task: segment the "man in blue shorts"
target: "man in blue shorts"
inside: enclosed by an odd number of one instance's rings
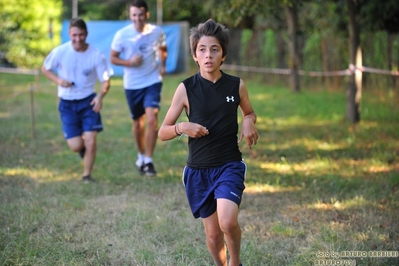
[[[166,72],[165,67],[165,63],[167,55],[166,42],[166,37],[161,27],[147,23],[149,16],[147,3],[143,0],[133,0],[130,5],[129,14],[132,24],[125,27],[117,31],[112,42],[110,59],[113,64],[117,65],[124,66],[124,71],[123,80],[127,102],[130,110],[131,118],[133,119],[132,132],[138,151],[138,157],[136,161],[136,165],[140,173],[149,176],[155,176],[156,172],[152,158],[155,148],[157,138],[158,126],[158,113],[160,106],[162,83],[162,77]]]
[[[69,33],[70,41],[63,44],[53,49],[44,61],[42,68],[42,73],[50,80],[58,84],[59,110],[64,136],[71,150],[78,153],[83,159],[83,176],[82,178],[85,183],[94,181],[91,175],[96,157],[96,143],[97,133],[103,130],[100,113],[102,106],[102,99],[107,93],[110,87],[110,77],[113,73],[112,69],[108,65],[104,56],[99,50],[86,43],[86,39],[88,34],[86,23],[80,18],[75,18],[70,21],[69,28]],[[95,86],[97,79],[102,83],[100,93],[95,93]],[[53,71],[57,70],[57,76]]]
[[[205,230],[207,247],[217,266],[242,266],[240,255],[241,231],[238,221],[238,210],[245,187],[246,166],[242,159],[242,155],[237,144],[245,140],[249,149],[257,143],[258,135],[255,125],[257,118],[250,102],[247,87],[239,77],[229,75],[221,71],[220,67],[226,57],[228,44],[228,38],[227,29],[221,24],[209,20],[195,28],[191,29],[190,40],[190,47],[193,58],[199,67],[199,72],[180,83],[173,97],[172,102],[158,133],[161,140],[169,140],[184,134],[188,136],[188,152],[187,164],[183,171],[183,179],[189,204],[194,217],[201,217]],[[241,134],[238,134],[237,112],[239,106],[242,116]],[[175,124],[184,109],[189,121]],[[227,248],[230,256],[229,264],[227,260]]]

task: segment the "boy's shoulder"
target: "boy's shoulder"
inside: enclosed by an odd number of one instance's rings
[[[240,77],[228,74],[222,71],[224,77],[227,79],[234,81],[240,81]]]
[[[197,73],[183,80],[182,82],[185,86],[187,88],[195,86],[197,80],[199,73]]]

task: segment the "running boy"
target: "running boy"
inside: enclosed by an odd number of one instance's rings
[[[193,58],[199,67],[199,72],[181,83],[177,88],[170,107],[158,134],[159,138],[164,141],[172,139],[183,134],[188,136],[188,152],[187,165],[183,171],[183,179],[189,204],[194,217],[202,219],[205,230],[207,247],[216,265],[221,266],[227,266],[226,244],[230,257],[229,266],[242,266],[240,258],[241,231],[238,221],[238,211],[245,185],[246,166],[242,159],[238,144],[244,139],[250,149],[258,141],[258,134],[255,126],[256,116],[251,105],[247,89],[244,83],[240,78],[226,74],[219,69],[226,57],[228,44],[227,28],[211,19],[192,29],[190,33],[190,47]],[[238,129],[237,112],[239,106],[243,116],[240,135],[238,139]],[[175,124],[184,109],[190,121]]]

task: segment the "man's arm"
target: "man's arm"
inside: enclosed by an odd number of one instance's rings
[[[140,55],[135,55],[131,58],[129,60],[125,60],[120,58],[120,52],[117,52],[111,49],[110,60],[112,64],[121,66],[130,67],[136,67],[141,65],[142,61],[142,56]]]
[[[96,97],[92,100],[91,104],[93,107],[93,111],[98,112],[102,109],[102,100],[104,96],[108,93],[110,86],[110,77],[109,79],[104,81],[101,85],[101,89],[100,93],[98,93]]]
[[[110,59],[111,63],[115,65],[126,66],[128,65],[128,61],[120,58],[120,52],[117,52],[111,49]]]
[[[66,80],[64,80],[58,77],[52,70],[47,70],[43,65],[41,69],[41,70],[44,75],[51,81],[55,83],[60,86],[65,87],[71,87],[73,84],[70,82]]]
[[[103,97],[108,93],[110,86],[110,77],[109,79],[104,81],[101,86],[101,88],[100,95],[101,93],[101,98],[105,98]]]
[[[165,75],[166,73],[166,61],[168,53],[167,54],[167,49],[166,44],[165,46],[161,46],[159,47],[159,51],[160,63],[161,63],[160,67],[160,71],[161,75]]]

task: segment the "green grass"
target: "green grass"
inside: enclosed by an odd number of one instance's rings
[[[158,173],[157,177],[145,178],[138,175],[134,165],[137,152],[131,136],[131,123],[120,78],[113,80],[111,89],[104,101],[102,116],[105,129],[98,137],[98,154],[93,175],[97,180],[96,184],[85,185],[81,184],[82,165],[78,155],[69,151],[62,136],[58,112],[55,86],[42,79],[34,94],[35,139],[32,135],[29,84],[35,80],[31,77],[1,74],[1,80],[0,101],[0,265],[214,265],[206,247],[201,221],[193,219],[188,206],[181,181],[181,172],[185,164],[187,148],[186,139],[158,142],[154,158]],[[331,252],[354,251],[399,251],[399,123],[398,91],[388,89],[370,89],[363,92],[361,122],[355,127],[345,121],[345,91],[334,91],[303,88],[301,93],[293,95],[288,88],[267,86],[252,78],[246,81],[253,105],[258,115],[259,142],[253,150],[248,150],[244,143],[240,145],[248,170],[246,187],[239,217],[243,235],[242,244],[242,258],[244,265],[252,266],[267,265],[315,265],[317,259],[328,259]],[[165,78],[160,124],[171,101],[175,88],[186,75],[172,75]],[[399,265],[399,258],[352,258],[345,258],[359,265]]]

